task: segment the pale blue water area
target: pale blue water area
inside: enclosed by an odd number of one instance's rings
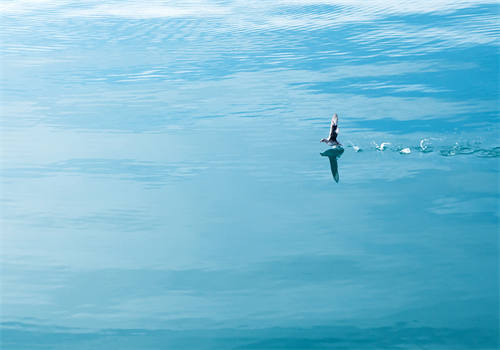
[[[499,86],[499,4],[495,1],[295,0],[256,3],[239,1],[181,2],[13,0],[1,2],[2,127],[1,132],[1,349],[497,349],[499,345],[499,197],[500,193]],[[318,142],[328,136],[330,118],[337,111],[343,153]]]

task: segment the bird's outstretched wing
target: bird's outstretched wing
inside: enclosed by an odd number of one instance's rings
[[[338,117],[336,113],[335,113],[333,117],[332,117],[330,129],[329,138],[331,140],[335,140],[338,133]]]
[[[332,118],[332,124],[336,126],[338,125],[338,115],[335,113]]]

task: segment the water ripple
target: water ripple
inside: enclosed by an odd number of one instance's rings
[[[2,169],[2,176],[7,179],[24,178],[36,178],[40,176],[53,176],[59,174],[68,174],[99,176],[111,176],[126,180],[130,180],[142,182],[152,185],[157,184],[163,184],[173,180],[179,180],[188,178],[194,176],[206,168],[202,166],[195,166],[185,163],[175,163],[161,164],[153,162],[133,160],[129,159],[71,159],[66,161],[51,163],[45,166],[31,167],[22,167]]]
[[[500,146],[485,146],[478,142],[470,142],[464,141],[460,143],[458,141],[451,145],[434,141],[433,143],[430,139],[421,139],[417,146],[400,142],[392,142],[389,140],[385,140],[379,144],[373,141],[371,144],[365,145],[361,142],[348,141],[347,148],[352,148],[356,152],[364,150],[369,150],[381,152],[395,152],[403,154],[409,154],[413,152],[426,154],[436,152],[440,155],[446,157],[450,157],[464,155],[475,155],[481,158],[496,158],[500,157]]]

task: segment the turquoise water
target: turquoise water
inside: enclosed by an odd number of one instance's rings
[[[500,185],[498,4],[491,1],[436,1],[425,5],[417,2],[325,0],[249,3],[238,1],[188,2],[84,1],[80,3],[14,0],[0,4],[2,13],[1,246],[1,348],[7,349],[496,349],[499,345],[499,205]],[[338,112],[342,153],[318,142],[328,134],[332,113]]]

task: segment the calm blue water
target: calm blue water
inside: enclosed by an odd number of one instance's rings
[[[1,349],[496,349],[499,345],[499,198],[500,194],[499,85],[499,5],[494,1],[406,1],[304,0],[254,3],[238,1],[184,2],[94,1],[70,2],[14,0],[1,3],[1,117]],[[318,142],[328,134],[332,113],[338,112],[343,154]]]

